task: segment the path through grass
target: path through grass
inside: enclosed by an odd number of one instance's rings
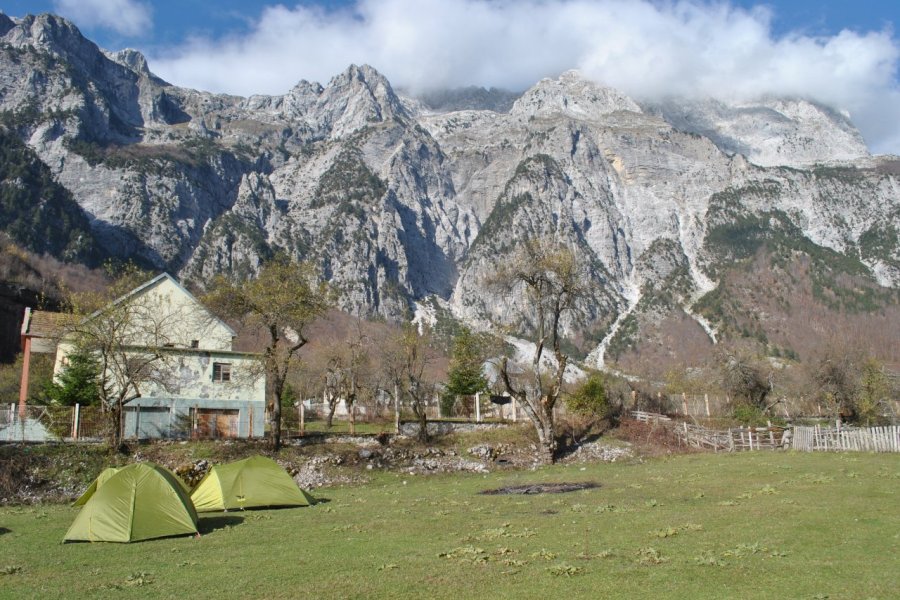
[[[571,598],[896,598],[900,558],[900,456],[864,454],[801,454],[761,452],[732,455],[691,455],[637,464],[604,464],[480,475],[419,476],[380,474],[366,486],[316,490],[327,501],[310,508],[232,513],[202,517],[203,537],[166,539],[134,544],[59,544],[76,511],[66,506],[0,507],[0,597],[5,598],[397,598],[544,598],[562,595]],[[482,496],[480,489],[554,481],[598,481],[602,487],[565,494],[533,496]]]

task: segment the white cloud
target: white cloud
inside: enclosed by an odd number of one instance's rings
[[[804,96],[849,112],[874,150],[900,152],[900,87],[896,78],[900,47],[890,31],[862,32],[843,31],[831,37],[813,37],[796,32],[778,38],[772,34],[770,9],[743,10],[725,2],[624,0],[361,0],[346,9],[326,10],[315,6],[267,7],[246,36],[217,39],[197,38],[150,61],[155,72],[174,83],[208,90],[240,94],[283,93],[301,79],[325,82],[351,63],[369,63],[384,73],[394,85],[421,89],[444,86],[480,85],[522,90],[540,79],[573,68],[639,99],[669,94],[731,98],[750,98],[766,94]]]
[[[55,0],[54,5],[56,12],[71,19],[80,26],[89,28],[96,27],[113,30],[123,35],[137,35],[152,27],[151,8],[138,0]]]

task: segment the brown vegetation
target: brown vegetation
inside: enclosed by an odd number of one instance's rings
[[[655,456],[679,453],[691,453],[700,451],[684,444],[680,438],[668,427],[658,424],[641,422],[633,419],[623,419],[611,434],[614,438],[631,443],[636,454],[647,456]]]

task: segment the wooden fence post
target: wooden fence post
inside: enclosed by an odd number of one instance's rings
[[[305,406],[303,401],[299,401],[299,434],[302,438],[305,434]]]
[[[73,440],[77,440],[78,438],[79,423],[80,413],[80,404],[76,403],[74,407],[73,414],[73,419],[72,434],[71,436]]]
[[[400,404],[399,387],[395,382],[394,389],[395,420],[395,431],[398,435],[401,433],[401,421]]]
[[[708,394],[704,394],[704,398],[705,404],[706,416],[709,418],[711,416],[709,402],[709,398]]]

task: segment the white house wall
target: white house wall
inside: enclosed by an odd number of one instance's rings
[[[147,334],[149,328],[138,322],[131,333],[129,341],[130,345],[155,345],[161,342],[172,344],[177,347],[191,347],[192,341],[199,341],[200,348],[212,350],[231,350],[233,333],[222,321],[215,317],[192,296],[170,278],[165,277],[144,289],[126,301],[138,306],[147,311],[154,323],[162,326],[162,340],[158,340]]]
[[[226,400],[255,401],[263,403],[265,399],[265,378],[256,356],[239,353],[220,352],[200,350],[180,350],[167,351],[165,360],[159,364],[166,386],[150,381],[142,386],[142,396],[181,398],[196,398]],[[227,382],[213,382],[213,363],[224,363],[231,365],[231,380]]]

